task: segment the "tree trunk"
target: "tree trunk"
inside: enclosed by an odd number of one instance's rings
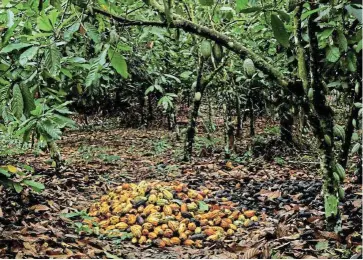
[[[290,112],[289,110],[289,106],[286,104],[280,106],[280,136],[281,140],[288,144],[292,143],[293,139],[292,134],[293,128],[293,124],[294,122],[293,117]]]
[[[191,112],[189,117],[189,121],[187,129],[184,150],[184,161],[190,161],[191,159],[195,134],[196,123],[201,102],[203,96],[204,88],[202,80],[202,73],[204,61],[203,58],[200,58],[199,63],[199,68],[196,85],[194,91],[194,98],[192,107]]]
[[[345,130],[345,139],[342,146],[342,151],[340,155],[340,164],[344,167],[342,168],[346,168],[348,160],[349,151],[351,143],[352,136],[354,131],[353,120],[354,118],[357,122],[358,116],[359,108],[354,105],[354,103],[361,103],[362,101],[362,89],[358,81],[357,80],[357,84],[359,84],[358,93],[354,93],[354,99],[346,125]]]
[[[250,136],[251,138],[255,136],[254,119],[255,121],[254,117],[253,102],[252,98],[250,98],[249,117],[250,115]]]
[[[237,121],[237,126],[236,135],[239,139],[242,135],[242,123],[241,106],[239,97],[236,97],[236,105]]]

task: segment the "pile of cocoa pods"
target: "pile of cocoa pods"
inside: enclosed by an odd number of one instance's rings
[[[233,235],[240,228],[247,227],[259,220],[254,210],[237,210],[234,203],[225,198],[219,203],[211,202],[215,196],[211,190],[204,188],[198,191],[190,188],[185,184],[178,182],[162,182],[158,181],[152,182],[143,181],[137,184],[133,183],[125,183],[101,197],[100,201],[93,204],[90,208],[88,214],[91,218],[84,220],[84,224],[92,228],[97,228],[99,234],[109,237],[119,237],[129,239],[136,244],[153,244],[161,247],[179,245],[203,247],[203,241],[217,241]]]

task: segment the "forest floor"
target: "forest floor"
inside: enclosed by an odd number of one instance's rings
[[[67,132],[59,143],[66,164],[57,172],[47,162],[49,156],[45,153],[36,154],[29,152],[12,158],[13,161],[26,163],[33,166],[46,188],[41,194],[26,192],[21,195],[0,189],[0,258],[144,258],[351,258],[361,258],[362,212],[362,186],[356,184],[348,177],[344,184],[346,199],[340,206],[343,213],[341,236],[325,230],[324,219],[323,199],[321,195],[321,179],[318,173],[318,160],[315,153],[286,147],[275,138],[271,138],[252,154],[248,150],[249,139],[246,133],[237,143],[239,156],[232,156],[229,164],[223,157],[223,138],[218,138],[213,150],[207,149],[203,138],[198,139],[195,148],[196,155],[192,163],[182,162],[183,142],[176,140],[174,134],[165,130],[143,130],[117,128]],[[259,217],[258,224],[242,229],[231,238],[222,242],[208,243],[202,249],[180,246],[169,247],[161,249],[153,246],[138,246],[126,241],[101,239],[94,235],[79,234],[76,223],[81,221],[81,215],[67,219],[67,213],[86,211],[89,206],[112,188],[126,182],[138,182],[149,179],[168,181],[177,180],[197,189],[201,185],[222,190],[227,193],[230,199],[245,208],[256,210]],[[258,120],[256,132],[258,136],[271,135],[272,127],[266,128],[265,120]]]

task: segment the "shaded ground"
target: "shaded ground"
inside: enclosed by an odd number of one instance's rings
[[[36,155],[29,153],[13,159],[32,165],[47,188],[41,195],[27,192],[21,195],[0,190],[0,257],[5,258],[21,257],[28,258],[109,258],[113,256],[135,258],[279,258],[287,257],[302,258],[339,258],[358,257],[361,243],[361,212],[362,186],[350,183],[349,177],[345,183],[346,199],[341,205],[343,213],[343,229],[341,237],[324,230],[324,212],[321,194],[321,181],[318,175],[317,158],[309,152],[290,150],[285,147],[274,147],[276,154],[267,161],[263,157],[253,158],[247,151],[248,138],[242,138],[238,144],[240,156],[232,159],[232,165],[223,159],[222,137],[213,150],[205,145],[205,140],[201,139],[196,143],[196,154],[200,156],[191,163],[179,162],[182,155],[182,142],[176,140],[172,134],[162,130],[153,131],[129,129],[70,132],[59,142],[66,164],[58,173],[46,163],[48,158],[46,154]],[[238,203],[239,207],[257,210],[260,220],[258,224],[241,230],[231,239],[223,242],[207,244],[205,248],[199,249],[178,246],[170,248],[160,249],[150,246],[138,247],[127,241],[116,240],[112,241],[79,233],[76,224],[80,217],[71,219],[65,218],[62,214],[86,210],[90,204],[105,194],[107,190],[124,182],[137,182],[148,179],[177,180],[188,183],[191,188],[203,185]],[[257,134],[263,133],[263,122],[258,122]]]

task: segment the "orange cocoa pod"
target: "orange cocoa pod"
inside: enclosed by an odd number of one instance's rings
[[[185,246],[190,246],[194,245],[194,241],[190,239],[185,240],[183,243]]]
[[[163,211],[166,216],[172,215],[173,210],[172,209],[169,205],[164,205],[163,207]]]
[[[164,237],[171,238],[172,237],[174,232],[170,229],[166,229],[165,231],[164,229],[164,235],[163,233]]]
[[[149,234],[149,230],[145,229],[142,230],[142,235],[147,236]]]
[[[168,225],[166,224],[162,224],[161,226],[162,230],[166,231],[164,230],[168,229]]]
[[[232,225],[232,220],[227,218],[223,218],[221,222],[220,226],[224,228],[229,228],[230,226],[231,223]]]
[[[172,245],[169,238],[163,237],[162,240],[163,241],[165,242],[166,246],[171,246]]]
[[[203,241],[201,240],[196,240],[194,244],[196,246],[194,247],[201,248],[203,247]]]
[[[155,240],[153,239],[157,238],[158,235],[156,233],[152,232],[151,231],[148,235],[148,238],[152,240]]]
[[[171,244],[174,245],[180,245],[181,242],[179,238],[177,237],[172,237],[170,240]]]
[[[167,246],[166,242],[164,240],[160,240],[161,241],[158,241],[157,245],[159,246],[157,247],[163,248]]]
[[[216,230],[209,228],[203,231],[203,233],[204,233],[208,236],[210,236],[216,234]]]
[[[181,233],[179,236],[180,239],[184,241],[185,240],[189,237],[188,236],[186,233]]]
[[[171,230],[175,232],[176,231],[178,230],[179,226],[179,222],[175,221],[168,221],[168,226]]]
[[[128,215],[127,219],[128,219],[127,223],[130,225],[132,225],[136,223],[136,215],[131,214],[129,215]]]
[[[180,211],[183,212],[188,212],[187,204],[183,203],[180,208]]]
[[[188,224],[188,229],[192,231],[194,231],[196,228],[196,224],[193,222],[192,222]]]
[[[248,211],[244,211],[243,214],[248,218],[250,218],[254,216],[255,215],[255,211],[253,210],[246,210]]]

